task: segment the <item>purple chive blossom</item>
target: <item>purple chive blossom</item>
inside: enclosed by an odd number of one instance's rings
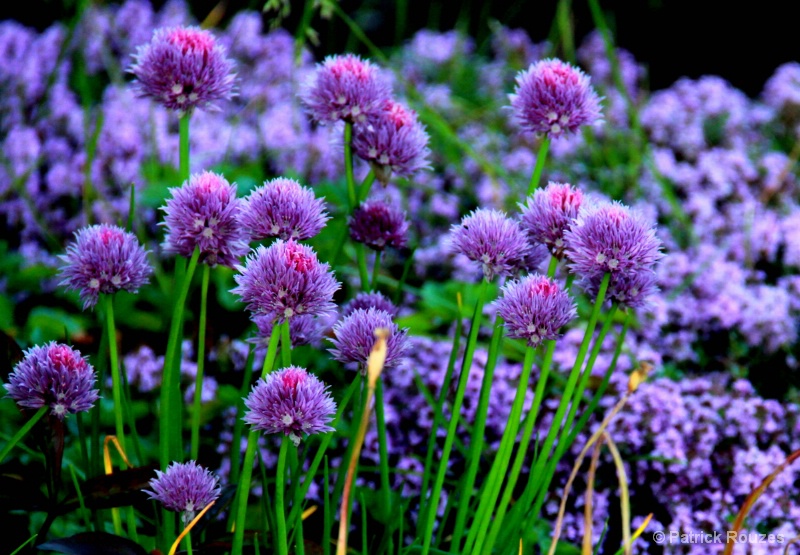
[[[365,309],[373,308],[387,312],[394,318],[398,315],[399,310],[392,302],[379,292],[375,291],[373,292],[359,292],[356,297],[346,304],[343,308],[343,317],[347,317],[353,312],[358,309]]]
[[[328,391],[328,387],[314,375],[299,367],[291,366],[267,375],[265,379],[261,379],[253,387],[245,402],[247,409],[244,420],[256,430],[263,430],[267,433],[281,433],[288,435],[295,445],[299,444],[303,435],[334,431],[328,423],[332,421],[336,410],[336,404]]]
[[[340,286],[326,263],[320,263],[312,248],[292,241],[278,240],[268,248],[260,246],[249,255],[244,266],[235,266],[239,273],[233,277],[239,285],[230,291],[241,296],[242,302],[247,303],[247,309],[254,313],[271,314],[280,322],[296,315],[321,315],[331,312],[336,308],[331,299]]]
[[[352,123],[366,121],[367,116],[379,112],[391,95],[391,88],[387,79],[382,75],[378,67],[352,54],[328,56],[317,68],[310,81],[306,83],[300,94],[300,99],[313,119],[321,123],[341,121]]]
[[[517,85],[514,94],[509,96],[514,114],[521,127],[525,130],[551,138],[557,138],[574,132],[583,125],[590,125],[601,119],[600,99],[591,86],[589,77],[580,70],[567,63],[554,59],[545,59],[533,64],[526,70],[519,73],[516,78]]]
[[[589,278],[609,272],[613,274],[627,274],[652,269],[656,261],[662,257],[660,240],[656,237],[654,228],[641,214],[616,201],[585,208],[564,235],[566,245],[565,252],[572,272],[583,278]]]
[[[231,98],[234,90],[234,64],[226,55],[225,50],[210,32],[193,27],[169,27],[155,30],[150,43],[139,47],[135,57],[135,63],[128,69],[137,79],[137,87],[140,95],[152,97],[169,109],[186,112],[196,108],[213,108],[217,101]]]
[[[659,291],[657,276],[650,268],[622,274],[616,272],[611,276],[606,294],[606,298],[618,303],[622,306],[638,308],[647,306],[650,297]],[[596,298],[604,274],[596,274],[580,281],[580,284],[590,298]]]
[[[350,237],[355,241],[364,244],[371,249],[382,252],[386,247],[401,248],[406,246],[409,223],[405,218],[405,214],[398,206],[383,200],[368,200],[354,210],[349,222]]]
[[[524,267],[530,248],[524,232],[517,222],[510,219],[501,211],[488,209],[478,209],[463,218],[460,225],[453,225],[451,229],[451,238],[453,250],[466,256],[471,260],[480,263],[486,280],[491,281],[495,275],[508,276]]]
[[[63,420],[68,413],[84,412],[90,410],[99,397],[97,389],[93,389],[96,379],[94,369],[80,353],[67,345],[52,342],[43,346],[36,346],[25,351],[23,360],[18,363],[13,371],[8,377],[8,382],[5,386],[8,396],[13,399],[22,407],[36,409],[47,406],[51,408],[51,414]]]
[[[292,347],[313,344],[321,340],[324,331],[322,323],[315,316],[309,315],[296,315],[289,320],[290,324],[290,340]],[[252,342],[267,347],[276,319],[274,314],[256,314],[251,318],[257,327],[257,336]]]
[[[560,259],[563,257],[564,245],[563,235],[577,216],[583,200],[582,192],[568,184],[549,182],[546,188],[536,190],[533,195],[528,198],[526,205],[519,204],[521,211],[520,222],[532,244],[544,244],[554,256]]]
[[[194,519],[195,515],[220,496],[219,478],[191,459],[188,463],[181,463],[173,462],[164,473],[156,469],[157,478],[151,479],[149,485],[152,491],[142,490],[153,499],[159,501],[169,510],[181,513],[182,520],[186,525]]]
[[[246,199],[241,219],[242,224],[249,232],[252,240],[259,240],[270,237],[277,237],[283,240],[305,240],[318,234],[330,218],[325,211],[324,199],[318,199],[310,188],[302,187],[295,179],[277,178],[265,183],[250,193]]]
[[[64,255],[59,256],[66,263],[60,270],[60,274],[63,279],[59,284],[80,292],[84,310],[95,305],[100,293],[111,294],[124,290],[136,293],[140,287],[148,282],[152,269],[147,260],[147,251],[140,245],[136,236],[119,227],[106,224],[98,224],[78,230],[75,234],[75,241],[69,244]]]
[[[419,122],[415,112],[392,100],[387,100],[382,110],[376,114],[371,116],[364,122],[355,126],[353,132],[353,150],[360,157],[370,163],[379,181],[387,184],[392,173],[402,177],[408,177],[418,170],[429,167],[427,159],[430,152],[428,148],[429,137],[424,128]]]
[[[230,184],[220,175],[210,172],[193,175],[180,188],[170,188],[172,196],[161,209],[166,213],[163,224],[168,230],[163,244],[165,252],[187,257],[191,257],[195,248],[199,248],[201,261],[212,267],[219,264],[232,268],[248,250],[247,237],[239,219],[241,208],[241,201],[236,196],[236,186]]]
[[[556,339],[560,328],[577,316],[576,307],[568,293],[547,277],[536,274],[531,274],[519,280],[511,281],[502,287],[503,295],[497,302],[498,313],[505,321],[509,336],[514,338],[525,339],[530,347],[536,347],[544,341]]]
[[[334,337],[331,341],[334,345],[334,349],[329,349],[334,359],[346,364],[356,364],[362,373],[366,373],[366,364],[376,339],[374,331],[379,328],[387,328],[390,334],[387,344],[387,351],[384,368],[392,368],[398,366],[409,350],[409,345],[407,335],[407,329],[400,329],[392,320],[392,315],[386,311],[373,308],[355,310],[335,324],[333,329]]]

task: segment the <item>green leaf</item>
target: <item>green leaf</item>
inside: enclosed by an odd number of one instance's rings
[[[62,309],[47,307],[36,307],[30,312],[25,325],[24,334],[32,344],[39,344],[57,340],[64,340],[64,332],[65,328],[70,337],[85,335],[88,323],[86,317],[73,315]]]

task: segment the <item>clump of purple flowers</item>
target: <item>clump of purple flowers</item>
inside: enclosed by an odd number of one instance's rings
[[[70,413],[84,412],[90,410],[99,397],[98,390],[94,388],[96,376],[93,368],[80,353],[69,346],[52,342],[46,345],[32,347],[25,352],[23,358],[8,377],[8,382],[5,386],[8,396],[13,399],[22,407],[36,409],[47,406],[51,409],[50,413],[62,420]]]
[[[559,330],[577,315],[576,306],[567,292],[549,278],[536,274],[531,274],[519,280],[512,281],[502,286],[503,295],[497,302],[497,312],[505,321],[509,336],[514,338],[525,339],[530,347],[536,347],[544,341],[557,339]]]
[[[213,267],[218,264],[231,267],[248,251],[247,238],[239,220],[241,202],[236,196],[236,187],[228,182],[223,176],[210,172],[204,172],[193,176],[179,188],[170,189],[172,196],[161,209],[165,212],[164,226],[168,229],[163,246],[166,252],[191,257],[196,247],[200,252],[200,260]]]
[[[537,189],[532,196],[528,198],[526,205],[520,204],[521,211],[520,222],[527,233],[531,244],[544,244],[555,257],[562,259],[564,250],[564,233],[578,215],[583,199],[583,194],[579,189],[573,188],[570,184],[551,182],[543,189]]]
[[[149,485],[152,490],[143,490],[150,498],[161,502],[167,509],[181,513],[182,520],[186,525],[193,520],[196,514],[220,496],[219,479],[207,469],[190,460],[187,464],[174,462],[163,472],[156,470],[157,477],[150,480]]]
[[[419,123],[415,112],[392,100],[387,100],[382,109],[354,128],[353,139],[353,149],[358,156],[370,163],[379,181],[386,184],[393,173],[403,177],[408,177],[418,170],[428,167],[427,157],[430,153],[428,146],[429,137],[423,125]]]
[[[325,211],[324,200],[316,197],[311,189],[300,185],[296,180],[285,178],[276,178],[253,190],[246,199],[240,222],[249,232],[252,240],[259,240],[269,237],[277,237],[283,240],[305,240],[318,234],[330,218]]]
[[[330,341],[334,344],[334,349],[329,349],[334,359],[345,364],[356,364],[362,373],[366,373],[366,364],[375,342],[375,330],[379,328],[385,328],[389,330],[389,337],[387,343],[387,350],[384,368],[392,368],[398,366],[406,355],[409,348],[407,333],[408,329],[399,329],[392,319],[392,315],[384,310],[372,307],[366,309],[358,307],[334,325],[333,330],[334,337]]]
[[[256,430],[263,430],[267,433],[282,433],[289,436],[295,445],[299,444],[303,434],[312,434],[333,431],[332,427],[328,425],[336,411],[336,404],[328,391],[328,387],[315,376],[301,367],[291,366],[267,375],[265,379],[260,379],[244,402],[248,410],[243,419]]]
[[[387,298],[381,293],[376,290],[371,292],[360,292],[350,301],[343,307],[342,316],[347,317],[353,312],[358,309],[365,309],[373,308],[387,312],[394,318],[398,315],[399,309]]]
[[[328,56],[317,68],[311,79],[305,85],[300,94],[300,99],[313,119],[321,123],[341,121],[353,123],[366,121],[367,117],[382,110],[391,93],[391,88],[388,81],[381,73],[379,68],[368,61],[352,54]]]
[[[298,243],[292,240],[287,241],[278,240],[268,248],[260,246],[247,257],[245,266],[235,266],[239,273],[233,277],[239,285],[230,291],[241,296],[241,301],[247,303],[247,309],[255,313],[272,314],[279,322],[297,315],[322,315],[333,311],[335,307],[332,301],[333,295],[340,287],[327,263],[320,263],[312,248]]]
[[[148,282],[152,269],[147,260],[147,252],[139,243],[135,235],[116,226],[105,224],[100,224],[80,229],[75,234],[75,241],[69,244],[64,255],[59,256],[66,264],[59,270],[62,278],[60,284],[70,289],[79,290],[84,310],[96,304],[100,293],[111,294],[124,290],[136,293],[140,287]]]
[[[478,209],[463,218],[460,225],[453,225],[451,229],[451,243],[454,251],[465,255],[471,260],[479,263],[486,279],[491,281],[495,275],[508,276],[516,272],[525,266],[530,247],[523,230],[517,222],[510,219],[502,211],[487,209]]]
[[[188,112],[197,107],[204,108],[214,107],[214,102],[230,98],[234,91],[234,63],[226,57],[226,51],[209,31],[193,27],[169,27],[155,30],[150,43],[139,47],[135,56],[135,62],[128,70],[136,76],[138,90],[141,95],[151,97],[168,108],[182,112]]]
[[[350,236],[354,241],[364,244],[371,249],[382,252],[386,247],[401,248],[406,246],[409,223],[405,218],[405,213],[395,204],[382,200],[372,199],[365,202],[355,209],[349,221],[349,230]]]
[[[584,125],[591,125],[601,119],[600,99],[590,84],[590,78],[579,69],[557,59],[546,59],[535,63],[517,76],[515,92],[509,97],[516,120],[524,130],[552,138],[556,138],[573,133]]]

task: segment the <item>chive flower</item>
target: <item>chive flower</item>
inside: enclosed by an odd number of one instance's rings
[[[254,430],[262,430],[268,433],[282,433],[290,438],[297,446],[304,435],[335,431],[329,424],[333,420],[336,410],[336,404],[328,390],[328,386],[303,368],[290,366],[269,374],[263,379],[259,379],[244,402],[247,409],[243,420],[252,426]]]
[[[221,490],[218,477],[213,474],[207,469],[190,460],[186,463],[172,462],[164,472],[155,470],[157,477],[149,481],[150,490],[142,490],[153,499],[159,501],[169,510],[181,513],[182,520],[186,525],[194,519],[195,515],[220,496]]]
[[[245,200],[241,222],[249,233],[251,240],[259,240],[271,237],[277,237],[283,240],[304,240],[316,236],[330,219],[325,210],[324,200],[317,198],[311,189],[303,186],[295,180],[286,178],[276,178],[253,190]]]
[[[75,234],[75,240],[67,246],[66,253],[59,258],[65,263],[60,270],[60,275],[63,279],[59,284],[69,289],[79,291],[84,310],[96,304],[100,293],[111,294],[123,290],[136,293],[141,286],[148,283],[152,268],[147,260],[147,252],[141,245],[135,235],[119,227],[107,224],[99,224],[79,229]]]
[[[480,264],[485,278],[490,281],[497,275],[508,276],[513,274],[525,267],[530,248],[526,235],[518,223],[510,219],[501,211],[490,209],[478,209],[463,218],[461,224],[451,226],[451,242],[454,252],[466,255],[471,260]]]
[[[399,329],[389,312],[374,308],[358,308],[337,322],[333,328],[334,337],[330,340],[335,347],[329,350],[334,359],[345,364],[355,364],[363,375],[366,371],[366,365],[376,339],[374,332],[379,328],[385,328],[389,330],[389,337],[387,341],[387,350],[384,368],[392,368],[398,366],[407,354],[410,347],[407,335],[408,329]]]
[[[347,317],[353,312],[358,309],[365,309],[373,308],[387,312],[393,317],[398,316],[399,310],[386,296],[376,290],[371,292],[360,292],[350,301],[343,307],[342,313],[343,317]]]
[[[538,274],[531,274],[519,280],[512,280],[502,287],[502,296],[496,303],[498,313],[504,320],[508,335],[513,338],[525,339],[529,347],[536,347],[544,341],[557,339],[559,329],[577,316],[576,306],[567,292],[551,279]]]
[[[50,407],[50,414],[62,420],[70,413],[84,412],[90,410],[99,397],[98,390],[94,388],[96,377],[94,370],[80,352],[67,345],[52,342],[45,345],[33,347],[24,352],[23,358],[8,377],[8,383],[4,385],[8,394],[21,408],[38,409],[45,406]]]
[[[600,99],[590,84],[590,78],[578,68],[556,59],[546,59],[535,63],[517,75],[515,91],[509,97],[515,118],[523,130],[551,138],[556,138],[576,132],[581,126],[593,124],[601,119]]]
[[[164,225],[167,231],[163,245],[165,252],[190,258],[197,247],[200,252],[200,261],[212,266],[220,265],[232,267],[248,252],[247,236],[239,220],[242,202],[236,196],[236,188],[222,176],[209,171],[191,176],[180,188],[170,188],[171,197],[161,209],[165,214]]]
[[[407,239],[409,224],[405,217],[405,213],[395,204],[382,200],[370,199],[356,208],[349,220],[349,230],[350,236],[354,241],[364,244],[372,250],[381,251],[388,247],[401,248],[407,244]]]
[[[521,211],[520,222],[532,244],[544,244],[553,255],[560,259],[563,257],[564,245],[564,233],[570,226],[577,216],[583,201],[583,195],[581,191],[565,183],[550,182],[544,189],[537,189],[527,200],[526,204],[519,204]]]
[[[195,108],[216,108],[216,101],[230,99],[234,92],[234,63],[227,57],[225,49],[209,31],[194,27],[167,27],[155,30],[151,42],[139,47],[129,70],[136,78],[135,86],[141,96],[151,97],[169,109],[188,113]]]
[[[321,123],[341,121],[353,123],[366,121],[367,117],[382,110],[391,93],[389,81],[381,73],[380,69],[367,60],[363,60],[356,54],[328,56],[316,69],[313,75],[304,85],[300,93],[300,99],[308,112],[314,120]]]

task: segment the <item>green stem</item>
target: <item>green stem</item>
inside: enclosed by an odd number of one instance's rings
[[[500,447],[490,470],[489,476],[485,490],[477,510],[473,525],[467,538],[464,553],[491,553],[481,549],[500,490],[518,433],[521,421],[521,416],[524,406],[525,397],[535,356],[535,349],[528,348],[525,353],[525,357],[514,400],[501,441]]]
[[[370,285],[370,281],[367,266],[365,245],[361,243],[355,243],[358,267],[361,283],[361,287],[362,291],[369,291]]]
[[[286,475],[285,469],[288,444],[287,437],[281,438],[281,444],[278,458],[276,476],[276,495],[275,504],[277,528],[277,535],[276,540],[278,555],[288,555],[288,547],[286,526],[284,494]]]
[[[255,348],[251,347],[242,373],[242,382],[240,386],[237,405],[237,415],[236,422],[234,426],[233,437],[231,444],[230,461],[231,468],[230,473],[229,483],[238,483],[239,479],[241,451],[241,440],[244,423],[242,416],[245,409],[243,400],[247,395],[253,368]]]
[[[457,389],[452,408],[450,421],[438,469],[431,496],[426,505],[424,528],[419,539],[423,542],[422,554],[427,555],[430,551],[433,533],[433,526],[438,507],[445,476],[448,468],[448,463],[459,420],[460,412],[472,363],[482,316],[482,311],[490,282],[484,278],[480,287],[473,315],[469,337],[461,368]]]
[[[110,369],[112,380],[112,393],[114,404],[114,414],[116,435],[122,449],[127,454],[123,419],[124,413],[124,409],[122,401],[120,372],[117,347],[116,334],[113,305],[113,299],[110,295],[104,294],[103,301],[105,312],[106,329],[109,339],[109,347]]]
[[[291,366],[291,359],[292,349],[290,333],[290,322],[288,318],[280,324],[281,334],[281,364],[283,368]],[[277,323],[274,325],[277,327]]]
[[[0,463],[2,463],[5,458],[22,438],[28,433],[45,414],[49,408],[48,406],[43,406],[37,410],[37,411],[18,431],[0,453]]]
[[[207,300],[209,283],[210,269],[209,265],[204,264],[202,272],[201,291],[201,303],[198,330],[197,369],[196,375],[191,426],[191,451],[190,458],[197,461],[199,452],[199,432],[201,416],[202,384],[203,383],[207,316]]]
[[[370,169],[370,171],[361,184],[359,190],[358,199],[359,203],[363,203],[367,198],[374,182],[376,178],[374,171]]]
[[[537,155],[536,162],[527,193],[527,196],[531,196],[538,186],[549,150],[550,144],[550,138],[546,135],[542,141],[539,151]]]
[[[524,426],[519,448],[512,466],[505,489],[489,532],[485,545],[487,549],[491,549],[501,528],[502,523],[513,494],[525,458],[527,454],[538,412],[543,400],[546,385],[552,363],[556,343],[553,339],[546,342],[546,349],[539,378],[534,396],[533,404],[525,419]]]
[[[232,544],[231,555],[242,555],[243,541],[246,522],[247,504],[259,435],[257,430],[251,430],[248,434],[247,446],[240,476],[239,486],[237,490],[234,534]],[[270,335],[267,353],[262,368],[261,379],[265,378],[268,373],[272,371],[277,355],[280,325],[275,321]],[[231,449],[238,449],[238,445],[233,445]]]
[[[163,471],[173,461],[181,461],[183,457],[183,451],[181,435],[182,421],[179,366],[181,341],[185,304],[191,282],[199,257],[199,248],[195,248],[188,267],[180,285],[175,301],[164,364],[162,382],[160,420],[159,425],[161,437],[160,442],[160,465]]]
[[[372,279],[371,284],[371,290],[376,291],[377,289],[380,267],[380,263],[382,251],[375,251],[375,257],[373,267]]]
[[[380,472],[383,513],[389,523],[388,517],[392,512],[390,481],[389,483],[389,469],[388,452],[386,436],[386,429],[383,388],[383,378],[379,377],[376,384],[375,395],[375,408],[379,446],[379,450]]]
[[[184,112],[179,119],[179,177],[182,183],[188,180],[190,176],[190,169],[189,158],[190,154],[189,141],[189,124],[191,113],[189,112]]]
[[[452,536],[450,551],[458,552],[466,523],[475,482],[480,463],[484,445],[484,435],[487,416],[494,375],[504,331],[504,320],[498,315],[495,321],[481,387],[479,400],[472,432],[470,438],[470,447],[467,459],[468,465],[460,495],[458,497],[458,508],[454,530]]]
[[[190,531],[189,533],[187,533],[184,539],[184,544],[186,548],[186,551],[187,555],[192,555],[191,535]]]
[[[559,261],[556,256],[551,255],[548,267],[547,273],[547,277],[552,278],[554,277],[557,267]]]
[[[344,139],[345,168],[349,210],[350,214],[357,207],[357,201],[353,165],[352,140],[353,124],[349,122],[345,122]]]

